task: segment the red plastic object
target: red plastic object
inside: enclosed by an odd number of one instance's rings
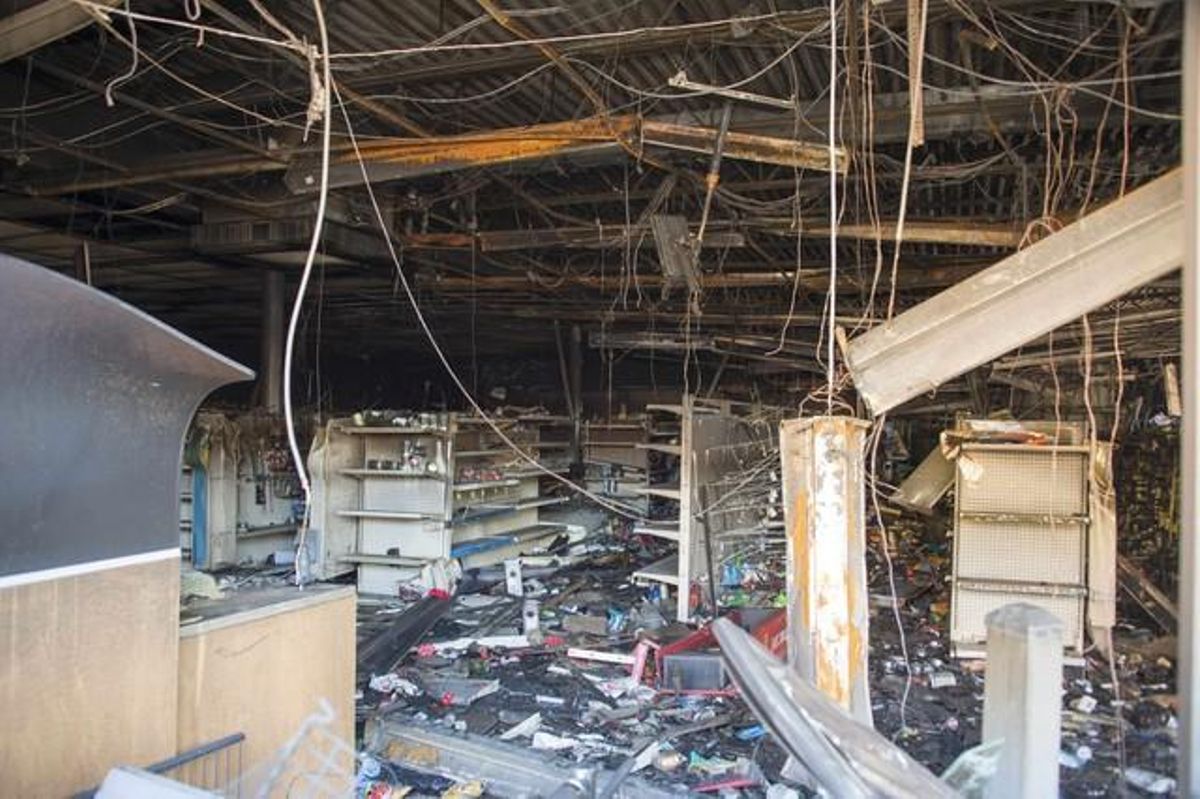
[[[786,657],[787,643],[787,624],[786,609],[780,609],[757,626],[751,633],[753,638],[760,643],[775,656],[782,659]]]
[[[779,609],[751,631],[752,636],[775,656],[783,659],[786,655],[787,639],[786,622],[786,609]],[[710,625],[706,625],[683,638],[655,649],[655,680],[663,671],[663,660],[668,655],[716,646],[717,642]],[[727,615],[729,619],[740,626],[741,620],[741,611],[734,611]]]

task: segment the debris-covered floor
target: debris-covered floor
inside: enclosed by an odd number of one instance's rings
[[[598,795],[638,796],[691,792],[750,797],[808,795],[804,787],[781,776],[787,755],[737,694],[703,625],[673,622],[674,602],[663,602],[660,590],[632,584],[630,573],[661,555],[659,541],[633,536],[620,523],[591,518],[592,535],[554,564],[523,568],[519,598],[501,566],[464,576],[454,596],[360,601],[359,666],[360,790],[366,796],[515,795],[553,791],[555,785],[574,780],[597,786]],[[871,560],[871,694],[875,727],[937,775],[981,739],[984,660],[955,660],[947,650],[949,540],[937,522],[905,516],[890,522],[896,604],[883,557]],[[1061,787],[1064,796],[1167,795],[1175,790],[1174,642],[1127,608],[1130,621],[1119,628],[1116,671],[1095,651],[1073,660],[1065,671]],[[732,613],[743,627],[782,655],[782,546],[761,549],[761,563],[748,559],[722,574]]]

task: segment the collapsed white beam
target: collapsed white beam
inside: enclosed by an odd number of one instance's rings
[[[43,0],[0,19],[0,64],[16,59],[92,24],[94,18],[87,8],[77,5],[69,0]],[[117,0],[96,0],[107,7],[117,5]]]
[[[1183,180],[1178,169],[1148,184],[850,341],[844,354],[857,389],[873,414],[881,414],[912,398],[931,391],[947,381],[1043,335],[1132,290],[1182,266],[1184,251]]]

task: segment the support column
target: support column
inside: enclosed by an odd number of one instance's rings
[[[1183,273],[1183,371],[1184,407],[1181,437],[1183,497],[1181,523],[1179,597],[1181,608],[1179,647],[1180,674],[1178,693],[1181,700],[1181,735],[1179,753],[1179,792],[1181,796],[1200,796],[1200,636],[1196,631],[1197,615],[1200,610],[1200,551],[1195,538],[1200,527],[1200,401],[1197,382],[1200,377],[1200,1],[1185,2],[1183,89],[1185,259]]]
[[[988,784],[984,797],[1027,799],[1058,796],[1059,755],[1061,732],[1061,704],[1063,624],[1059,618],[1040,607],[1026,603],[1012,603],[993,611],[987,615],[987,668],[985,682],[982,742],[1003,740],[996,773]]]
[[[282,384],[284,337],[285,295],[284,275],[281,271],[268,270],[263,273],[262,311],[260,333],[261,344],[259,390],[261,408],[270,413],[282,413]]]
[[[1113,463],[1113,446],[1107,442],[1093,442],[1090,463],[1091,468],[1088,534],[1088,593],[1087,616],[1092,640],[1107,659],[1112,660],[1112,631],[1116,623],[1117,581],[1117,508]]]
[[[819,417],[783,421],[780,436],[785,524],[787,534],[788,664],[865,725],[872,725],[867,669],[868,601],[865,560],[864,503],[864,443],[868,422],[848,417]]]
[[[582,332],[579,325],[572,325],[569,345],[569,372],[571,400],[573,404],[571,410],[572,424],[572,449],[576,459],[572,467],[582,473],[582,467],[583,455],[581,443],[583,419],[582,384],[583,359],[582,350]]]

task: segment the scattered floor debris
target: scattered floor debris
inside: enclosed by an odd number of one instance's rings
[[[514,594],[510,567],[465,574],[454,599],[361,603],[363,751],[359,787],[386,784],[415,796],[470,796],[477,781],[486,796],[550,795],[563,785],[588,786],[615,796],[670,796],[688,792],[783,799],[811,795],[811,789],[788,764],[789,751],[774,720],[757,715],[734,684],[712,624],[675,622],[675,597],[630,582],[630,573],[663,555],[660,543],[596,524],[585,557],[562,566],[523,566],[520,594]],[[949,547],[941,518],[903,515],[890,518],[887,529],[896,595],[878,545],[870,555],[872,709],[877,733],[864,744],[869,754],[838,754],[838,761],[855,763],[855,784],[869,793],[883,781],[915,780],[923,796],[947,789],[937,773],[967,796],[977,795],[996,759],[980,742],[985,661],[951,658],[947,638]],[[1118,628],[1115,665],[1091,653],[1064,676],[1061,784],[1065,796],[1161,795],[1174,790],[1175,722],[1174,642],[1128,624]],[[724,592],[723,624],[778,655],[785,653],[785,617],[777,602],[783,569],[777,547],[740,556],[737,591]],[[912,757],[897,775],[889,771],[897,762],[888,740]],[[529,634],[529,603],[536,596],[536,635]]]

